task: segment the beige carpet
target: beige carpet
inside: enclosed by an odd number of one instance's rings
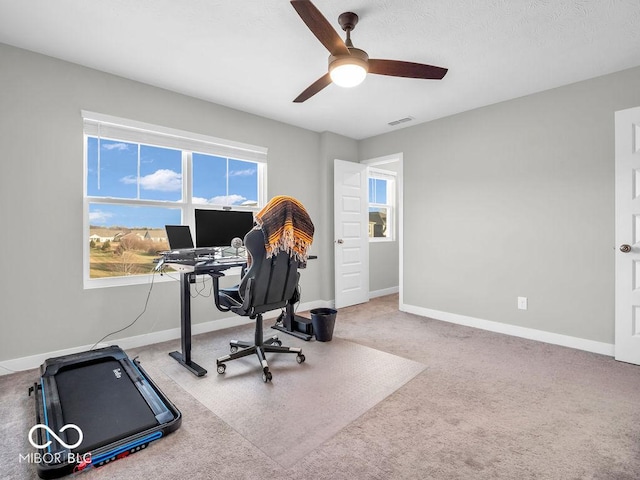
[[[334,337],[331,342],[306,342],[280,334],[285,345],[302,347],[307,360],[302,364],[298,364],[294,354],[266,354],[273,377],[270,383],[263,383],[257,357],[253,355],[228,363],[225,375],[218,375],[212,365],[207,377],[195,377],[178,364],[167,366],[162,370],[185,390],[263,452],[284,467],[291,466],[425,369],[424,364]],[[207,349],[204,345],[199,347],[198,356],[212,359],[225,353]]]
[[[180,348],[179,340],[128,350],[130,358],[138,356],[145,370],[184,415],[181,428],[144,451],[78,476],[78,480],[196,479],[211,480],[418,480],[640,480],[640,367],[618,362],[613,358],[437,321],[397,311],[398,296],[373,298],[369,303],[340,309],[333,342],[325,344],[307,344],[282,333],[284,343],[303,347],[308,361],[300,366],[289,356],[272,357],[273,384],[263,384],[254,359],[230,364],[223,378],[215,374],[215,357],[227,353],[229,338],[250,339],[253,334],[251,325],[194,336],[194,360],[210,371],[208,376],[199,380],[180,367],[167,353]],[[359,373],[353,364],[334,373],[347,377],[322,401],[312,397],[325,391],[319,379],[321,368],[340,368],[341,363],[330,358],[332,348],[356,344],[365,348],[361,352],[388,353],[392,359],[407,358],[427,368],[287,468],[262,450],[274,446],[277,435],[296,437],[308,425],[295,425],[293,413],[277,426],[276,410],[293,410],[306,403],[337,415],[344,413],[336,402],[355,386]],[[34,422],[34,402],[26,390],[39,377],[36,369],[0,377],[0,479],[36,480],[35,465],[19,462],[19,456],[34,451],[26,437]],[[247,417],[249,426],[268,438],[258,446],[255,434],[245,436],[224,420],[202,404],[164,372],[175,369],[175,377],[184,383],[195,382],[210,387],[210,399],[226,398],[238,422]],[[256,403],[270,403],[265,415],[242,413],[247,399],[230,393],[245,381]],[[386,375],[373,368],[365,388],[386,380]],[[309,388],[293,398],[288,385],[305,381]],[[304,453],[294,445],[286,461]],[[302,415],[315,419],[309,406]],[[302,436],[308,439],[320,433],[309,431]],[[374,353],[362,366],[381,357]]]

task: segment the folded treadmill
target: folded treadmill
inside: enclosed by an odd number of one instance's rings
[[[35,396],[36,423],[30,432],[30,440],[36,451],[33,457],[36,464],[38,476],[43,479],[57,478],[92,467],[99,467],[147,448],[149,444],[178,429],[182,420],[180,411],[169,401],[136,360],[131,360],[117,345],[104,348],[48,359],[41,365],[41,377],[29,390]]]

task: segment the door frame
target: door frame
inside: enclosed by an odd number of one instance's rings
[[[403,236],[404,232],[403,227],[404,223],[403,214],[403,200],[404,196],[403,185],[403,171],[404,167],[403,154],[401,151],[400,153],[392,154],[374,158],[363,160],[359,163],[372,167],[392,163],[398,163],[396,182],[396,213],[398,221],[397,230],[397,238],[399,253],[399,276],[398,280],[399,298],[398,308],[403,304],[403,275],[404,259]],[[368,204],[368,199],[365,200]],[[369,262],[369,257],[366,262]]]

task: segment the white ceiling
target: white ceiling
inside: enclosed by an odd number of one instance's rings
[[[357,140],[497,102],[640,65],[640,0],[315,0],[314,4],[345,38],[336,20],[343,11],[354,11],[361,19],[351,36],[355,46],[366,50],[370,57],[425,63],[450,68],[442,81],[399,78],[371,75],[359,86],[348,90],[331,85],[301,105],[291,100],[327,71],[328,52],[308,29],[287,0],[0,0],[0,42],[12,45],[319,132],[331,131]],[[409,116],[415,120],[393,127],[387,123]]]

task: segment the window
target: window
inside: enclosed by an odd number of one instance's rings
[[[84,123],[85,178],[85,247],[84,276],[86,288],[147,282],[146,275],[152,272],[158,252],[168,248],[164,225],[190,224],[194,235],[194,210],[204,208],[219,209],[230,206],[237,210],[256,211],[266,203],[266,149],[222,140],[205,136],[83,111]]]
[[[394,224],[395,190],[395,185],[396,177],[394,172],[370,168],[368,176],[369,206],[369,235],[370,241],[391,241],[395,239]]]

